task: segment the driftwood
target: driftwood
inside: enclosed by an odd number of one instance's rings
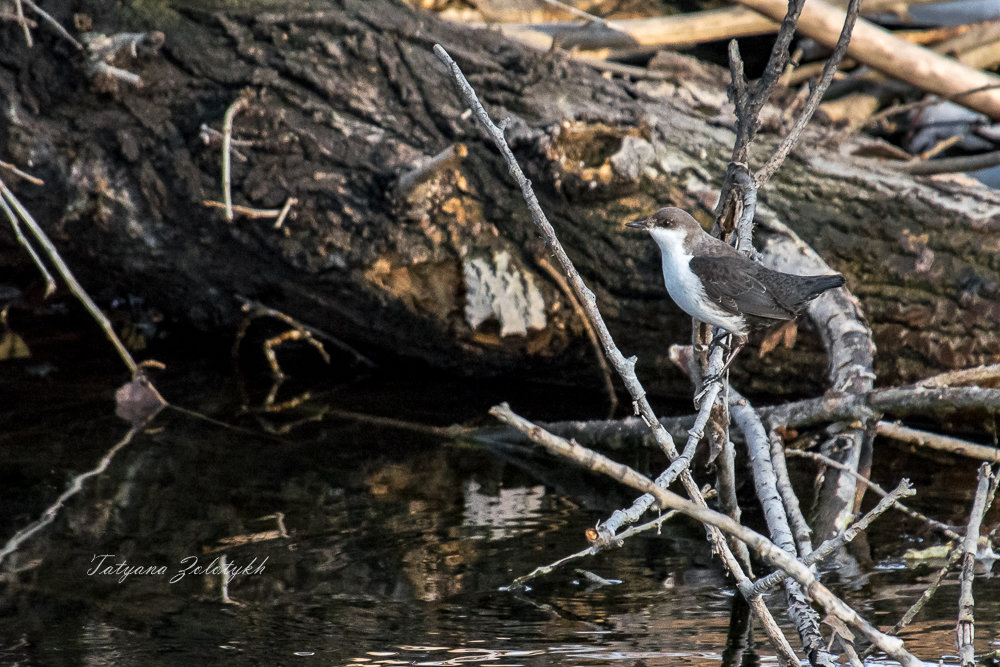
[[[317,7],[299,1],[280,13],[218,14],[198,11],[127,17],[105,7],[94,14],[94,29],[112,33],[128,18],[165,33],[164,53],[125,63],[142,77],[142,89],[106,78],[89,78],[55,33],[38,28],[30,50],[15,25],[0,33],[0,94],[12,109],[4,157],[45,179],[46,186],[10,183],[97,298],[136,294],[177,321],[233,330],[241,319],[243,298],[260,302],[383,360],[402,359],[474,374],[544,371],[577,381],[596,380],[587,330],[564,291],[541,267],[542,246],[505,181],[505,171],[466,116],[428,45],[446,43],[477,84],[493,114],[511,117],[507,136],[574,260],[595,291],[612,331],[639,360],[653,391],[679,391],[686,382],[679,374],[662,375],[667,341],[686,340],[688,322],[665,298],[657,278],[655,248],[622,230],[621,224],[667,202],[695,210],[712,204],[733,138],[722,73],[682,58],[667,58],[669,80],[637,83],[606,78],[555,55],[527,53],[496,34],[451,26],[393,4],[376,1]],[[849,280],[875,333],[878,375],[890,381],[997,360],[1000,350],[994,324],[1000,317],[1000,283],[995,258],[1000,195],[962,184],[894,175],[874,162],[851,160],[851,145],[799,152],[758,209],[787,222]],[[282,226],[237,216],[232,224],[202,202],[222,199],[221,146],[199,139],[201,125],[221,128],[225,109],[246,92],[248,105],[235,119],[234,144],[245,159],[232,161],[233,204],[278,211],[292,196],[300,200]],[[736,379],[755,378],[754,391],[815,392],[821,351],[807,340],[793,351],[777,350],[761,361],[743,354]],[[415,189],[393,187],[436,155],[461,142],[468,157],[422,175]],[[764,146],[779,117],[770,106],[764,111]],[[71,25],[68,7],[55,3],[48,11]],[[444,103],[443,113],[429,114],[429,99]],[[822,145],[822,134],[808,132],[806,144]]]
[[[952,96],[958,93],[968,93],[961,96],[961,104],[995,118],[1000,118],[1000,77],[974,69],[894,36],[890,32],[862,19],[858,22],[849,51],[851,57],[880,71],[913,84],[929,92]],[[799,27],[803,33],[828,46],[833,46],[839,26],[843,23],[844,11],[821,0],[815,0],[804,9]],[[777,0],[739,0],[743,4],[773,18],[782,16],[785,10],[784,4]]]

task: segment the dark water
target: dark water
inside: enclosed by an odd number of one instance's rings
[[[537,580],[526,593],[501,591],[513,578],[585,547],[584,531],[632,498],[629,491],[515,444],[466,442],[358,415],[364,414],[421,424],[490,423],[485,410],[502,399],[539,420],[591,416],[604,410],[603,398],[553,389],[420,380],[400,382],[361,380],[317,390],[299,406],[276,413],[260,408],[267,387],[247,389],[231,376],[186,369],[156,381],[167,399],[239,427],[229,428],[168,409],[61,508],[55,520],[5,560],[0,571],[0,663],[30,665],[460,665],[697,665],[774,663],[773,653],[757,632],[741,648],[728,634],[743,614],[697,526],[683,519]],[[107,372],[92,367],[34,378],[24,366],[8,365],[1,386],[5,427],[0,439],[0,544],[41,515],[76,474],[91,468],[128,429],[112,415],[114,386],[128,379],[109,362]],[[829,572],[826,580],[872,621],[891,625],[923,590],[933,570],[904,566],[903,550],[940,541],[897,513],[880,521],[868,542],[873,563]],[[914,457],[881,442],[876,478],[889,488],[905,475],[921,490],[913,504],[943,521],[964,521],[974,485],[975,462]],[[909,648],[927,661],[954,654],[957,583],[952,575],[933,603],[903,635]],[[1000,649],[1000,587],[986,574],[976,580],[977,649]],[[222,576],[212,569],[223,554],[231,566],[246,569],[227,583],[231,604],[221,601]],[[635,451],[618,454],[625,462],[654,472],[663,463],[653,454]],[[622,583],[595,586],[576,567]],[[288,400],[297,392],[287,387],[278,398]],[[771,607],[784,610],[778,594]]]

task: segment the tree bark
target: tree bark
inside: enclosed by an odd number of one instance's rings
[[[645,235],[628,233],[622,224],[666,205],[682,206],[707,221],[733,144],[732,118],[723,71],[678,56],[658,57],[666,79],[635,82],[609,78],[557,54],[530,52],[496,34],[447,24],[391,0],[261,3],[243,14],[193,2],[109,4],[84,0],[45,7],[65,26],[92,24],[95,31],[160,30],[167,36],[161,53],[116,63],[142,75],[142,88],[87,76],[80,56],[43,23],[30,50],[15,23],[0,25],[0,95],[4,110],[0,156],[45,179],[43,188],[1,174],[42,223],[93,295],[104,299],[137,294],[175,319],[204,328],[235,328],[242,317],[240,297],[257,300],[353,345],[383,363],[404,360],[475,375],[533,372],[574,382],[599,382],[584,324],[550,267],[523,203],[499,157],[466,115],[430,47],[441,42],[460,64],[495,119],[509,117],[508,138],[564,245],[593,291],[621,349],[640,358],[640,373],[653,391],[684,391],[688,381],[668,368],[667,345],[690,338],[690,321],[668,300],[660,276],[658,251]],[[908,381],[933,372],[1000,360],[1000,194],[956,180],[894,174],[877,163],[850,157],[867,139],[830,147],[824,128],[807,132],[799,150],[761,194],[759,208],[785,221],[845,276],[871,322],[878,348],[875,367],[882,381]],[[754,393],[812,393],[822,386],[823,350],[811,336],[800,336],[798,346],[759,358],[750,350],[736,364],[734,382]],[[222,200],[221,147],[200,138],[202,124],[220,129],[225,109],[243,93],[251,99],[234,123],[233,202],[276,210],[291,196],[299,201],[280,230],[267,218],[226,220],[203,200]],[[752,159],[759,163],[779,136],[780,110],[770,107]],[[417,169],[450,147],[454,152],[423,172]]]

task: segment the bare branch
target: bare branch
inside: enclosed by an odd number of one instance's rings
[[[981,445],[957,438],[929,432],[904,426],[896,422],[878,421],[877,426],[878,434],[898,440],[940,451],[944,451],[993,463],[1000,463],[1000,449],[994,447]]]
[[[233,215],[231,188],[231,172],[230,168],[233,121],[236,113],[248,106],[249,102],[248,97],[241,96],[231,104],[225,113],[223,123],[222,158],[223,199],[225,204],[225,219],[228,223],[233,221]]]
[[[976,664],[973,641],[975,636],[974,613],[974,603],[972,587],[981,523],[986,507],[987,498],[991,484],[995,481],[992,475],[988,464],[983,463],[978,470],[978,484],[962,546],[959,607],[958,621],[956,628],[956,644],[959,650],[959,656],[963,667],[971,667]]]
[[[914,175],[929,175],[945,173],[956,173],[980,170],[1000,165],[1000,150],[979,154],[909,162],[892,162],[893,169],[903,173],[908,173]]]
[[[636,411],[651,430],[655,440],[672,462],[679,456],[672,438],[659,422],[649,403],[644,389],[635,374],[635,358],[626,359],[615,344],[597,307],[596,298],[579,275],[555,234],[554,230],[542,211],[529,181],[524,175],[503,135],[504,121],[499,127],[493,123],[477,96],[458,66],[442,46],[436,44],[433,51],[448,69],[461,97],[471,108],[476,118],[492,140],[507,164],[509,173],[519,186],[533,220],[540,231],[544,241],[566,275],[567,279],[591,321],[609,360],[622,379],[633,400]],[[767,608],[758,600],[751,603],[752,608],[765,625],[765,629],[784,661],[796,662],[794,654]],[[749,586],[749,582],[719,529],[708,530],[714,546],[726,567],[740,583]],[[686,492],[698,506],[707,509],[704,498],[689,471],[685,467],[679,475]]]
[[[908,480],[903,479],[894,490],[881,499],[874,508],[858,521],[836,536],[824,542],[802,559],[805,564],[810,565],[820,562],[835,551],[854,539],[889,508],[899,504],[899,498],[915,495],[915,491],[910,486]],[[759,594],[777,586],[787,576],[783,571],[778,570],[754,582],[754,593]]]
[[[32,183],[32,184],[41,186],[45,184],[43,180],[33,176],[16,167],[15,165],[4,161],[0,161],[0,168],[8,169],[9,170],[16,175]]]
[[[759,124],[759,113],[773,92],[787,64],[789,56],[788,47],[794,35],[799,16],[806,0],[789,0],[786,12],[782,21],[763,75],[753,86],[747,88],[743,73],[743,66],[735,40],[731,41],[729,47],[730,65],[733,81],[733,98],[737,119],[737,136],[731,158],[731,162],[746,162],[748,158],[748,149],[756,134]]]
[[[33,45],[33,41],[28,23],[24,14],[22,0],[14,0],[16,12],[16,22],[21,26],[24,33],[26,44],[30,49]]]
[[[856,24],[847,55],[882,72],[903,80],[929,92],[946,95],[1000,83],[1000,77],[967,66],[922,47],[914,45],[861,18]],[[798,31],[832,48],[836,42],[831,37],[844,22],[844,11],[822,0],[810,0],[800,16]],[[1000,94],[995,90],[984,90],[978,93],[961,96],[957,103],[995,118],[1000,118]],[[785,10],[782,0],[740,0],[741,3],[773,18]]]
[[[594,555],[608,548],[611,544],[603,545],[594,544],[587,548],[559,559],[547,565],[537,567],[529,573],[516,578],[508,585],[501,588],[501,590],[512,590],[523,589],[527,583],[537,578],[551,573],[566,563]],[[625,540],[634,535],[643,532],[659,528],[662,524],[676,516],[679,512],[671,510],[643,524],[633,526],[617,535],[614,544],[620,544]]]
[[[684,449],[656,479],[655,483],[662,488],[667,488],[683,473],[687,471],[701,441],[704,436],[705,428],[711,416],[712,407],[722,387],[722,383],[713,383],[706,396],[692,426],[689,430]],[[624,510],[615,510],[609,518],[597,526],[595,538],[591,541],[601,546],[608,545],[620,537],[616,533],[622,525],[636,522],[656,502],[651,494],[644,494],[633,501],[632,505]]]
[[[886,634],[896,635],[911,622],[934,595],[948,573],[958,561],[962,552],[957,544],[950,551],[945,565],[941,567],[930,584],[923,592],[920,597],[907,611],[900,620]],[[862,658],[866,657],[876,650],[874,646],[870,646],[861,654]]]
[[[298,204],[298,199],[294,197],[288,197],[278,215],[273,225],[274,230],[282,228],[283,224],[294,205]]]
[[[25,224],[69,288],[104,331],[106,336],[113,345],[133,376],[137,373],[138,367],[133,358],[115,332],[111,323],[75,278],[46,234],[27,210],[0,179],[0,198],[5,198],[7,202]],[[38,256],[33,254],[33,259]]]
[[[833,79],[847,51],[853,29],[861,7],[861,0],[849,0],[843,27],[832,54],[824,66],[820,79],[811,92],[802,111],[787,136],[761,169],[756,172],[754,180],[758,188],[766,183],[779,168],[792,149],[798,142],[806,126],[811,119],[822,98]]]
[[[730,517],[694,503],[658,486],[629,467],[615,462],[600,454],[554,435],[512,412],[507,404],[491,408],[490,413],[502,421],[516,428],[549,451],[654,496],[661,507],[676,510],[701,522],[723,531],[746,543],[757,555],[782,570],[800,584],[812,600],[826,611],[857,630],[880,649],[906,667],[920,667],[923,663],[904,649],[901,639],[883,634],[820,583],[806,565],[788,554],[765,537],[734,521]]]
[[[884,498],[890,495],[884,488],[862,476],[849,467],[820,453],[790,449],[785,452],[789,456],[812,459],[827,466],[835,468],[855,477],[858,481],[866,486],[876,493]],[[951,539],[958,539],[959,535],[947,525],[916,511],[897,501],[893,504],[901,511],[915,519],[923,522],[931,528],[940,532]]]
[[[981,383],[985,381],[1000,381],[1000,364],[993,364],[946,372],[923,379],[915,384],[919,387],[930,387],[951,386],[976,383]]]
[[[40,7],[32,0],[20,0],[45,21],[54,27],[57,32],[74,46],[78,50],[82,51],[85,47],[75,38],[54,18]]]
[[[32,261],[45,280],[46,285],[44,295],[46,298],[52,295],[56,291],[57,287],[55,280],[35,249],[23,234],[18,217],[10,207],[4,197],[0,195],[0,207],[5,213],[14,231],[16,239],[29,255]]]
[[[609,418],[613,415],[618,406],[618,399],[613,380],[612,372],[602,348],[600,340],[591,320],[569,284],[562,274],[557,271],[543,254],[539,253],[534,258],[535,263],[553,280],[569,301],[571,307],[583,325],[588,338],[595,353],[595,357],[600,369],[605,389],[609,399],[609,408],[608,413]]]
[[[825,422],[868,418],[883,413],[899,415],[954,411],[962,409],[984,409],[995,413],[1000,411],[1000,389],[977,387],[926,387],[909,385],[875,390],[864,394],[840,394],[792,402],[777,406],[762,408],[761,413],[770,429],[778,426],[799,427]]]
[[[778,486],[770,454],[770,444],[762,423],[750,403],[731,389],[734,398],[730,405],[733,421],[743,433],[749,455],[757,497],[761,503],[771,539],[775,544],[794,557],[798,553]],[[811,655],[818,654],[818,660],[827,664],[834,664],[833,656],[827,655],[819,628],[819,617],[809,605],[804,591],[796,580],[785,584],[789,615],[794,623],[806,650]]]

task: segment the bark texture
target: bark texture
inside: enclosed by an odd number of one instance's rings
[[[241,4],[242,12],[211,3],[81,2],[46,5],[59,21],[109,34],[126,30],[161,30],[167,38],[161,52],[115,62],[142,75],[142,89],[87,76],[80,55],[43,26],[30,50],[16,24],[0,24],[0,155],[47,180],[43,188],[4,177],[47,229],[93,295],[107,299],[133,293],[178,320],[204,327],[235,327],[241,317],[239,296],[256,299],[385,360],[401,358],[472,374],[546,372],[578,382],[598,380],[584,324],[556,278],[502,162],[461,107],[430,47],[439,42],[453,54],[495,119],[511,118],[507,135],[564,245],[588,281],[622,350],[638,356],[650,390],[684,391],[687,380],[669,370],[668,344],[689,339],[690,322],[669,300],[661,283],[657,249],[644,234],[627,233],[622,224],[664,205],[682,206],[707,221],[733,143],[732,120],[722,72],[679,57],[660,57],[665,79],[637,82],[612,79],[557,55],[529,52],[492,32],[466,30],[388,0]],[[902,176],[851,156],[858,143],[829,146],[823,129],[808,133],[801,148],[761,195],[760,209],[785,221],[847,278],[874,330],[878,376],[888,382],[1000,359],[1000,195],[958,180]],[[746,352],[735,368],[735,383],[770,393],[814,391],[822,385],[825,361],[815,339],[801,335],[795,350],[776,350],[763,359]],[[289,196],[299,201],[281,230],[268,221],[240,218],[229,224],[202,200],[221,200],[220,146],[202,139],[203,124],[219,130],[226,108],[240,95],[250,96],[249,107],[236,116],[232,183],[235,204],[279,209]],[[759,161],[779,135],[780,114],[771,108],[754,154]],[[413,172],[450,147],[454,153],[414,179]]]

